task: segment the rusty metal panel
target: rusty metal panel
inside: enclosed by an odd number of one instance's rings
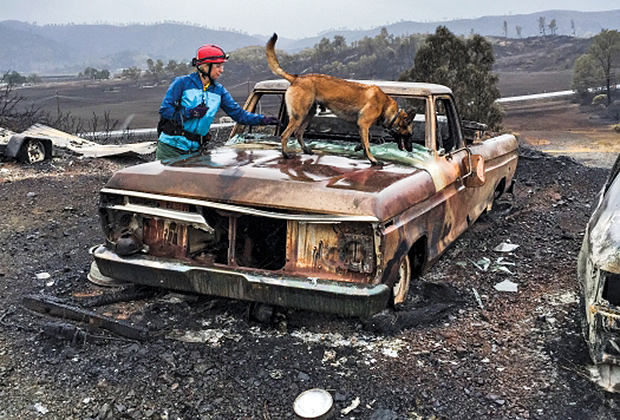
[[[187,237],[187,225],[168,220],[156,218],[145,219],[144,224],[143,243],[149,246],[149,254],[156,256],[163,256],[181,258],[185,258],[187,255],[188,242]],[[190,207],[186,204],[170,202],[160,202],[160,205],[164,208],[172,210],[188,211]]]
[[[286,270],[311,275],[319,275],[323,278],[329,278],[347,281],[370,282],[374,276],[376,267],[376,256],[373,230],[370,224],[361,225],[348,223],[336,224],[320,224],[291,222],[287,241],[289,258]]]
[[[417,167],[393,164],[379,170],[357,160],[344,156],[322,155],[306,155],[290,159],[282,159],[279,150],[259,149],[249,152],[239,148],[225,147],[207,157],[201,156],[190,157],[173,165],[165,165],[158,161],[125,169],[116,173],[108,182],[106,189],[137,191],[146,191],[153,194],[199,199],[208,197],[210,201],[254,207],[284,209],[306,213],[373,217],[383,220],[399,213],[421,199],[429,198],[435,191],[432,176],[438,170],[432,170],[434,158],[430,155],[419,158]]]

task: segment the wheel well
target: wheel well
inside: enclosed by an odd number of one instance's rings
[[[423,271],[426,265],[427,261],[427,236],[422,236],[412,245],[408,253],[411,269],[411,277],[416,277],[420,275]]]
[[[20,162],[25,162],[27,159],[27,147],[31,141],[37,141],[41,143],[44,149],[44,160],[51,159],[53,155],[53,144],[51,140],[47,138],[31,137],[29,136],[17,135],[12,137],[9,143],[11,149],[10,156],[14,157]]]
[[[495,189],[494,194],[494,198],[496,199],[500,197],[504,192],[506,187],[506,178],[502,178],[498,183]]]

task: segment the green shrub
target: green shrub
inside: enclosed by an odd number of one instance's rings
[[[605,94],[599,94],[595,96],[592,101],[592,105],[606,104],[607,100],[607,95]]]
[[[620,123],[618,124],[616,124],[612,126],[613,130],[618,133],[620,133]]]

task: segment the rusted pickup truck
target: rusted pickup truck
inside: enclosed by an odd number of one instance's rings
[[[508,135],[473,140],[464,134],[478,131],[481,125],[461,123],[450,88],[432,84],[372,81],[405,108],[414,109],[412,151],[400,150],[385,129],[373,127],[371,152],[384,166],[371,166],[360,149],[356,126],[338,119],[326,109],[319,109],[304,137],[314,154],[302,154],[294,140],[288,146],[297,153],[290,160],[281,156],[279,136],[282,127],[235,126],[226,145],[213,150],[176,159],[139,165],[116,172],[101,191],[100,214],[106,243],[92,249],[99,277],[288,307],[365,317],[406,300],[411,280],[433,261],[504,192],[511,190],[518,157],[516,137]],[[258,83],[244,106],[248,110],[275,115],[286,123],[284,94],[289,82],[275,79]]]

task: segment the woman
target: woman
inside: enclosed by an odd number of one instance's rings
[[[235,101],[227,90],[215,81],[222,75],[224,63],[230,58],[221,48],[215,45],[204,45],[197,50],[196,56],[192,61],[192,65],[198,68],[196,72],[183,76],[175,78],[165,95],[159,111],[161,117],[158,126],[159,139],[156,152],[156,160],[170,159],[198,151],[210,138],[209,129],[220,107],[236,122],[246,125],[270,125],[281,124],[277,118],[247,112]]]

